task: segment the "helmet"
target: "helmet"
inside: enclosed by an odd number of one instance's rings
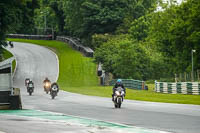
[[[121,83],[122,81],[123,80],[119,79],[118,78],[117,83]]]

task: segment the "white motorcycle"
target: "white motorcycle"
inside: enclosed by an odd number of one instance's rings
[[[121,105],[123,101],[125,93],[124,92],[123,88],[121,87],[117,87],[119,88],[116,88],[114,95],[114,100],[113,100],[115,108],[121,108]]]
[[[50,93],[53,100],[55,97],[55,95],[56,97],[59,90],[59,88],[57,84],[58,83],[53,83],[51,86],[51,87]]]
[[[32,81],[30,81],[27,86],[27,93],[28,91],[29,95],[33,95],[32,94],[34,91],[34,85]]]

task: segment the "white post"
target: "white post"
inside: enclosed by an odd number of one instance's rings
[[[46,24],[47,26],[46,21],[46,12],[39,12],[44,15],[42,15],[44,18],[44,30],[46,34],[46,28],[47,28]]]
[[[196,52],[196,50],[192,50],[191,52],[192,56],[192,77],[191,78],[193,83],[194,79],[194,74],[193,70],[194,72],[193,67],[193,52]]]
[[[46,14],[44,14],[45,16],[44,15],[45,19],[45,35],[46,33],[47,26],[46,19]]]
[[[13,83],[13,79],[12,75],[13,77],[12,72],[12,64],[13,60],[9,63],[10,65],[10,85],[11,89],[10,87],[11,91],[11,95],[15,95],[14,94],[13,88],[14,90]]]

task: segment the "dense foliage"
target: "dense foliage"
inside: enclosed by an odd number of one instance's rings
[[[1,40],[5,37],[5,33],[9,32],[16,33],[30,33],[35,34],[35,31],[43,30],[47,35],[47,32],[43,29],[54,29],[57,34],[71,36],[79,38],[85,45],[89,46],[95,50],[95,61],[100,62],[104,64],[104,68],[107,72],[111,72],[116,77],[141,79],[146,80],[173,77],[175,73],[186,72],[191,72],[191,52],[193,48],[197,51],[194,55],[194,70],[200,69],[200,65],[198,62],[200,59],[200,14],[200,0],[188,0],[179,5],[177,5],[175,1],[170,0],[170,4],[161,3],[161,0],[79,0],[75,1],[69,0],[18,0],[11,3],[11,0],[1,0],[0,5],[0,34]],[[157,10],[158,2],[161,7],[162,5],[162,10]]]
[[[168,6],[161,11],[147,12],[142,16],[138,18],[133,20],[129,28],[128,33],[131,37],[129,40],[132,46],[136,47],[142,46],[146,54],[142,54],[143,56],[138,56],[131,58],[136,53],[143,53],[137,49],[125,48],[119,48],[118,51],[124,52],[124,55],[120,54],[115,55],[118,59],[119,57],[124,59],[120,61],[115,63],[115,58],[111,56],[107,57],[105,53],[109,54],[108,52],[104,53],[105,49],[112,52],[114,50],[109,50],[105,44],[114,45],[116,44],[109,39],[108,38],[106,44],[105,42],[105,37],[102,41],[102,45],[96,51],[95,57],[97,62],[100,61],[106,64],[110,64],[104,66],[106,70],[113,73],[115,77],[125,77],[120,71],[125,71],[126,67],[128,75],[126,78],[130,78],[129,77],[138,79],[138,78],[142,77],[142,79],[159,79],[162,77],[166,78],[173,77],[175,73],[186,72],[191,72],[191,52],[193,48],[197,51],[194,55],[194,70],[200,69],[200,65],[198,62],[200,59],[200,41],[200,26],[198,23],[200,19],[200,9],[200,1],[192,0],[188,0],[188,1],[179,5],[172,4]],[[137,71],[134,74],[128,71],[130,67]],[[99,41],[96,36],[93,36],[94,44],[96,40],[99,47]],[[120,43],[125,46],[124,39],[120,39]],[[142,67],[135,68],[133,65],[141,65]],[[127,57],[124,56],[128,53],[133,53]],[[119,75],[114,74],[116,70],[118,70]],[[139,62],[133,62],[136,60],[142,60]],[[118,69],[114,67],[116,65],[118,65]],[[144,56],[147,56],[146,60],[145,61]],[[103,38],[102,36],[98,35],[99,37]],[[102,52],[102,55],[98,54]],[[114,53],[110,52],[110,55]],[[139,73],[139,76],[136,74]],[[109,60],[106,58],[110,58]],[[143,61],[143,63],[140,62]]]
[[[2,45],[7,45],[5,41],[6,34],[9,33],[25,33],[25,34],[29,33],[33,33],[34,26],[34,22],[32,21],[34,14],[34,9],[38,6],[37,1],[38,0],[13,0],[1,0],[0,3],[0,55],[1,57],[2,49]]]

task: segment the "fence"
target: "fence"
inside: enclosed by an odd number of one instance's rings
[[[176,93],[185,94],[200,95],[200,83],[198,82],[179,82],[175,83],[163,82],[155,82],[155,90],[156,92],[165,93],[178,94]]]
[[[83,53],[85,56],[89,57],[93,57],[94,51],[90,48],[82,45],[78,39],[77,41],[77,39],[65,36],[57,36],[56,39],[57,40],[61,41],[66,42],[69,44],[75,49]],[[51,35],[33,35],[17,34],[8,34],[7,37],[10,38],[15,38],[30,39],[45,40],[51,40],[55,37]]]
[[[122,81],[123,85],[127,88],[141,90],[146,90],[147,88],[145,86],[145,82],[144,81],[129,79],[122,79]],[[117,79],[113,79],[115,80],[111,80],[109,84],[109,85],[114,86],[115,82],[116,84]]]
[[[75,49],[81,52],[88,57],[93,57],[93,54],[94,52],[91,48],[83,46],[80,42],[79,40],[69,37],[63,36],[57,36],[56,39],[57,40],[65,42],[69,44]]]
[[[192,72],[188,73],[184,72],[186,73],[183,73],[175,74],[175,81],[182,82],[184,82],[193,81],[191,80],[195,81],[200,82],[200,70],[196,70],[198,71],[194,71],[193,78],[192,80]]]
[[[18,88],[18,94],[13,93],[16,92],[13,88],[12,81],[12,62],[14,59],[13,57],[8,59],[1,62],[0,63],[0,109],[21,109],[22,105],[21,106],[21,101],[19,91],[20,91]]]
[[[15,38],[28,39],[34,39],[37,40],[35,39],[40,40],[52,40],[52,35],[32,35],[18,34],[8,34],[7,37],[10,38]]]

